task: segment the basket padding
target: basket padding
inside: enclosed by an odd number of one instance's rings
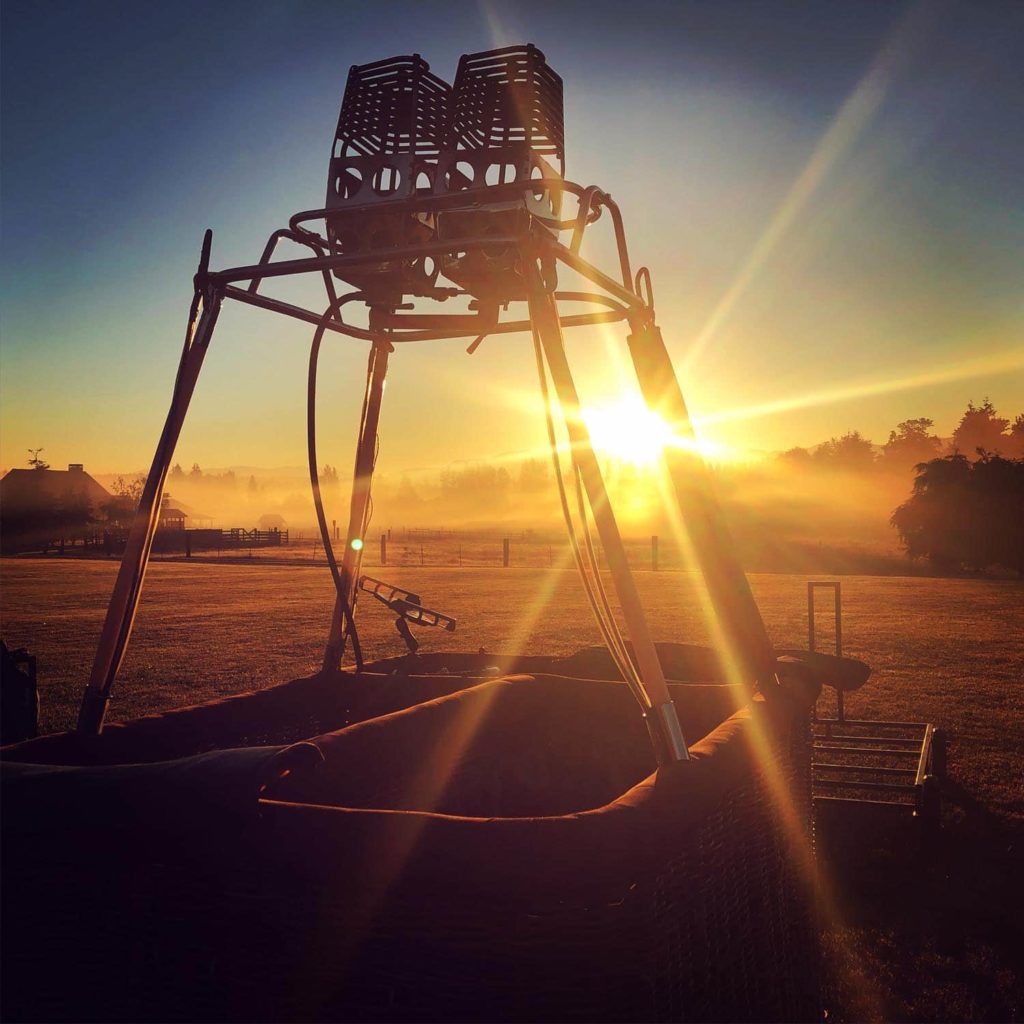
[[[308,771],[323,758],[313,743],[299,743],[288,746],[261,747],[216,751],[178,760],[152,763],[84,767],[11,762],[0,763],[0,780],[3,796],[5,842],[36,841],[54,834],[67,837],[76,832],[88,834],[129,824],[142,832],[180,836],[196,831],[208,831],[211,824],[236,827],[254,823],[259,814],[258,798],[283,776]]]
[[[610,659],[588,650],[569,658],[475,654],[431,653],[411,661],[405,657],[371,663],[365,672],[322,673],[257,690],[107,725],[99,738],[70,732],[53,734],[1,748],[1,760],[70,765],[139,763],[169,760],[221,749],[296,742],[463,689],[497,673],[532,672],[584,677],[593,669],[592,678],[614,680],[616,671]],[[701,711],[690,721],[691,708],[714,706],[715,693],[706,699],[690,699],[696,691],[676,698],[687,739],[700,737],[730,713],[746,697],[738,690],[735,700],[724,699],[714,715]],[[715,655],[705,649],[672,644],[658,644],[663,661],[674,668],[669,679],[716,679],[702,670]]]
[[[517,817],[569,814],[607,805],[656,769],[648,731],[635,701],[623,683],[524,675],[495,680],[321,736],[314,741],[324,753],[326,764],[315,774],[297,776],[283,791],[295,800],[344,806],[431,811],[456,815]],[[723,686],[678,686],[671,689],[685,729],[694,741],[721,723],[736,709],[733,692]]]
[[[84,736],[71,732],[51,734],[2,749],[2,760],[52,764],[123,764],[169,760],[218,749],[290,743],[466,687],[467,679],[455,675],[436,676],[360,674],[337,672],[297,679],[276,686],[106,725],[100,737]]]
[[[799,1020],[816,1018],[816,949],[806,868],[808,850],[809,770],[805,709],[754,701],[692,747],[692,760],[661,768],[602,806],[574,813],[531,817],[488,817],[266,801],[265,808],[279,837],[280,875],[302,876],[317,900],[319,936],[331,935],[333,954],[298,958],[321,966],[303,975],[302,990],[314,1006],[303,1011],[315,1019],[491,1020]],[[414,709],[380,723],[375,757],[394,739],[392,766],[402,755],[400,737]],[[343,767],[337,751],[321,740],[329,769]],[[488,693],[482,686],[461,699],[472,703]]]

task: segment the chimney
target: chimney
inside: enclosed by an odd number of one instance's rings
[[[68,472],[73,473],[80,473],[84,472],[84,464],[73,463],[68,465]]]

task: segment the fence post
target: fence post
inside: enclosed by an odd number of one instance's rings
[[[185,533],[185,552],[186,558],[191,558],[192,556],[191,538],[190,531],[186,530]]]
[[[651,535],[651,565],[652,571],[659,571],[659,540],[657,535]]]
[[[933,756],[932,773],[941,780],[945,778],[947,773],[947,734],[944,728],[934,729],[933,736]]]
[[[381,566],[387,566],[387,536],[383,532],[380,537],[380,562]]]
[[[510,542],[509,538],[504,538],[502,543],[503,547],[503,567],[509,567],[510,561]]]

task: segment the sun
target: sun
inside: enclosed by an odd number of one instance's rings
[[[639,396],[627,396],[613,403],[583,408],[582,417],[588,429],[594,449],[598,454],[629,462],[640,468],[649,468],[657,463],[666,447],[687,448],[708,459],[720,459],[724,453],[722,446],[703,439],[694,440],[677,435],[663,417],[648,408]]]

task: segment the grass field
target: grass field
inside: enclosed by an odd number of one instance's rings
[[[950,733],[944,838],[932,856],[922,859],[901,850],[851,871],[839,881],[843,922],[834,923],[827,938],[829,1019],[949,1020],[1013,1020],[1024,1014],[1018,964],[1024,951],[1024,931],[1019,923],[1024,825],[1021,761],[1024,745],[1024,586],[1018,582],[843,576],[844,653],[868,661],[875,673],[865,688],[846,702],[850,715],[932,721]],[[259,562],[253,565],[164,563],[153,565],[110,717],[119,719],[293,678],[317,667],[334,593],[326,569]],[[423,648],[564,654],[599,638],[573,573],[539,568],[414,568],[380,571],[385,578],[420,593],[425,603],[459,618],[455,634],[422,633]],[[71,727],[86,680],[116,566],[107,561],[4,560],[2,633],[9,646],[27,646],[38,658],[44,731]],[[640,571],[637,578],[657,639],[708,642],[694,578],[685,573]],[[752,584],[777,646],[806,647],[806,576],[752,575]],[[369,658],[402,651],[389,613],[368,601],[361,608],[360,626]],[[831,634],[823,629],[822,650]]]

